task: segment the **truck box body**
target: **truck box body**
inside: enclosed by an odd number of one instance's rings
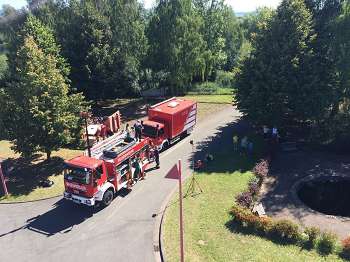
[[[149,109],[148,114],[148,120],[158,122],[164,124],[166,129],[168,129],[164,131],[169,135],[170,140],[171,139],[181,134],[187,130],[194,127],[196,123],[197,107],[197,103],[193,101],[182,99],[177,98],[173,98],[153,106]]]

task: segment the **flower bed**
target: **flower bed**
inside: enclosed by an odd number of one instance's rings
[[[231,212],[233,219],[237,226],[250,231],[252,233],[265,237],[274,241],[290,244],[297,244],[310,250],[311,249],[316,248],[320,254],[325,255],[336,253],[344,259],[350,259],[350,237],[343,240],[340,244],[335,234],[328,232],[321,233],[320,229],[316,227],[310,227],[302,228],[297,224],[292,221],[287,219],[275,220],[267,216],[261,217],[254,214],[251,210],[258,197],[260,190],[265,178],[268,177],[270,161],[266,159],[257,163],[253,170],[256,177],[249,182],[247,190],[237,195],[235,199],[236,201],[236,205],[232,207]]]

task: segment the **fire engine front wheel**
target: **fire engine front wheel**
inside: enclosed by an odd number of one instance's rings
[[[106,191],[103,196],[102,202],[104,206],[106,206],[110,205],[113,199],[114,195],[113,191],[109,189],[109,190]]]

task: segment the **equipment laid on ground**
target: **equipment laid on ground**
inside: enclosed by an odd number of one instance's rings
[[[193,101],[174,97],[150,107],[148,111],[148,120],[143,121],[143,136],[151,138],[154,145],[156,145],[160,151],[165,149],[179,140],[186,135],[191,133],[196,123],[197,111],[197,103]]]
[[[195,157],[194,150],[194,141],[190,139],[190,143],[192,147],[192,165],[193,171],[190,184],[189,183],[188,189],[184,197],[186,197],[190,195],[193,197],[203,192],[203,191],[198,182],[195,178],[195,171],[198,170],[200,170],[200,168],[198,169],[197,168],[194,157]],[[199,190],[199,192],[197,194],[196,191],[196,186]],[[200,161],[199,159],[197,162],[197,164],[199,160]]]
[[[65,187],[64,198],[72,201],[76,203],[90,206],[94,206],[97,202],[101,202],[104,206],[108,206],[112,201],[116,193],[123,188],[130,188],[135,180],[135,170],[139,170],[138,178],[142,178],[145,171],[149,163],[150,139],[145,138],[138,142],[134,141],[129,142],[125,142],[125,133],[121,132],[105,140],[91,148],[91,158],[85,155],[79,156],[65,162],[64,181]]]
[[[104,139],[106,137],[113,134],[117,133],[121,128],[121,118],[120,113],[121,112],[117,111],[116,112],[109,116],[105,117],[92,117],[89,124],[88,123],[87,129],[88,137],[91,142],[89,143],[92,144],[98,142],[100,137]]]

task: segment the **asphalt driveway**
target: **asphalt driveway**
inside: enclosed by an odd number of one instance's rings
[[[183,140],[165,152],[161,156],[161,169],[149,173],[144,181],[138,182],[131,192],[119,195],[110,206],[104,209],[95,211],[66,202],[60,197],[44,201],[21,204],[7,205],[0,205],[0,262],[35,261],[73,262],[85,261],[125,261],[129,262],[138,261],[154,261],[153,248],[153,230],[156,219],[151,215],[159,212],[163,201],[167,196],[177,185],[177,181],[163,178],[167,171],[181,158],[183,162],[183,173],[188,176],[190,172],[189,165],[192,152],[192,148],[189,142],[191,138],[197,143],[209,139],[222,127],[238,118],[239,113],[230,106],[214,115],[209,115],[207,120],[200,123],[191,136]]]

